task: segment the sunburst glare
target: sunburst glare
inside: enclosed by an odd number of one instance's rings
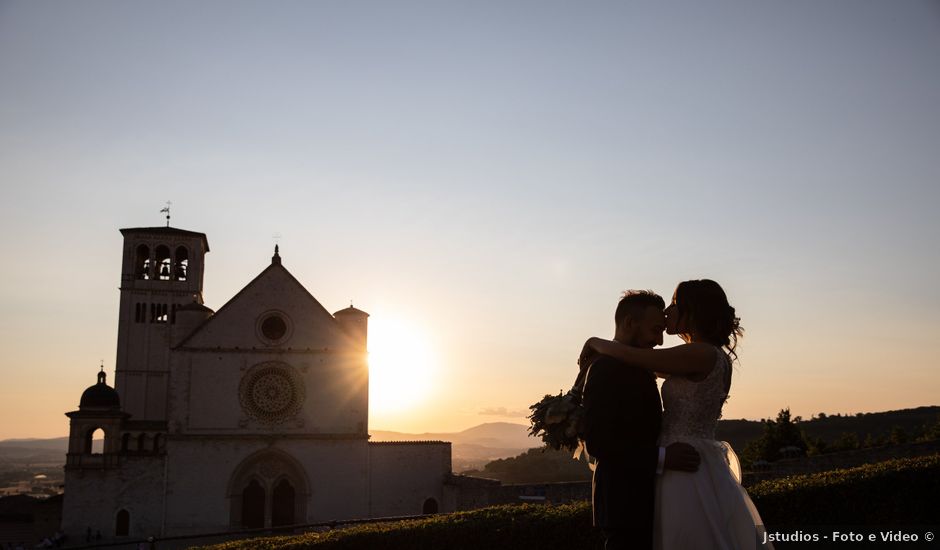
[[[376,317],[370,320],[369,339],[369,370],[370,410],[376,413],[403,411],[425,400],[433,387],[433,355],[427,335],[423,329],[400,319]]]

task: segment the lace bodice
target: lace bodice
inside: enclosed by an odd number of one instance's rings
[[[716,348],[716,364],[710,373],[702,381],[693,381],[683,377],[672,376],[663,383],[661,391],[664,409],[660,439],[662,445],[668,444],[684,437],[714,439],[718,419],[721,415],[722,407],[727,397],[725,389],[726,371],[731,368],[727,355],[720,349]]]

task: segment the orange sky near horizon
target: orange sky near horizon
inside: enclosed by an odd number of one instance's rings
[[[628,3],[474,2],[264,3],[233,0],[192,3],[134,3],[103,1],[74,3],[7,1],[0,6],[0,235],[0,378],[0,439],[63,436],[82,391],[93,383],[101,361],[113,382],[122,228],[162,225],[164,201],[172,201],[172,226],[206,233],[212,249],[205,262],[206,305],[217,310],[269,264],[277,233],[284,266],[331,312],[354,304],[370,314],[374,351],[371,428],[415,433],[458,431],[493,420],[525,424],[529,404],[572,385],[581,344],[590,336],[612,337],[614,305],[623,289],[650,288],[668,298],[679,280],[711,277],[725,288],[746,329],[724,418],[768,419],[787,406],[796,415],[872,412],[939,404],[940,374],[933,344],[940,324],[940,223],[935,211],[940,201],[940,108],[940,12],[932,2],[874,2],[860,9],[853,0],[756,4],[734,0]]]

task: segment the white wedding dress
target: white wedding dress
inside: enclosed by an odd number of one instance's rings
[[[676,376],[669,377],[662,385],[662,396],[664,409],[660,445],[665,446],[678,441],[689,443],[701,454],[701,464],[695,473],[666,470],[657,480],[654,547],[661,550],[730,550],[772,548],[770,544],[763,545],[763,522],[741,483],[741,470],[738,458],[728,443],[715,440],[715,430],[727,395],[724,385],[731,362],[723,351],[717,348],[716,365],[704,380],[696,381]]]

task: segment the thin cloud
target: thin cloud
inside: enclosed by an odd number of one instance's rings
[[[479,410],[478,415],[489,416],[514,417],[524,417],[528,416],[528,411],[516,410],[509,410],[505,407],[490,407]]]

